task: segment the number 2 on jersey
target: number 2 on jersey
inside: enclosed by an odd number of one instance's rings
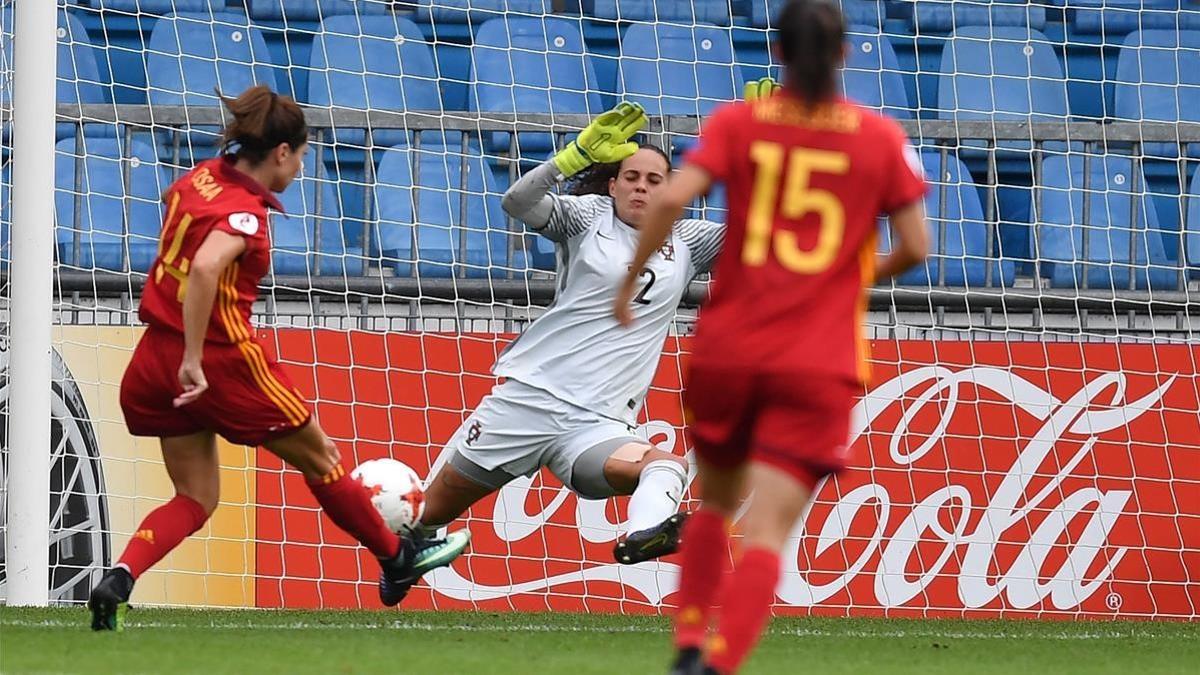
[[[741,259],[748,266],[764,266],[771,249],[784,268],[799,274],[817,274],[828,268],[835,259],[844,237],[845,217],[843,204],[837,196],[829,191],[810,187],[811,176],[817,172],[838,175],[844,175],[849,169],[849,158],[846,153],[797,147],[787,151],[783,144],[756,140],[750,147],[751,160],[756,164],[756,174],[747,220],[747,231]],[[812,212],[819,218],[819,230],[815,246],[808,250],[800,248],[796,232],[782,230],[772,232],[777,213],[785,219],[796,220]],[[782,199],[778,197],[781,184],[784,191]]]
[[[636,296],[633,301],[639,304],[646,305],[651,304],[651,300],[647,296],[656,280],[655,272],[648,268],[644,268],[639,275],[641,277],[649,276],[649,280],[646,284]]]

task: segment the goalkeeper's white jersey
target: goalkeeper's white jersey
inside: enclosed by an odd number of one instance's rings
[[[634,322],[628,329],[619,325],[612,314],[616,292],[635,254],[639,232],[615,217],[612,199],[606,196],[552,196],[553,209],[545,226],[534,230],[556,242],[560,256],[558,288],[554,303],[503,352],[494,367],[494,374],[546,390],[560,399],[605,416],[631,424],[635,422],[658,365],[664,340],[676,314],[676,308],[694,275],[709,271],[723,240],[725,228],[721,224],[700,220],[680,220],[666,244],[650,260],[640,278],[633,309]]]

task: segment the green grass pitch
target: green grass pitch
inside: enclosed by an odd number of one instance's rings
[[[84,608],[0,608],[0,673],[353,673],[510,674],[665,673],[671,656],[667,621],[663,618],[576,614],[510,614],[451,612],[232,611],[152,609],[131,609],[126,633],[91,633]],[[1200,624],[1160,622],[969,621],[951,620],[782,618],[776,621],[743,673],[1023,673],[1193,673],[1200,660]]]

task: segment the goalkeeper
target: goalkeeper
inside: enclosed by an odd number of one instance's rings
[[[544,466],[584,500],[630,495],[626,533],[613,550],[617,562],[631,564],[676,552],[685,515],[678,512],[689,470],[685,458],[653,446],[633,432],[679,302],[693,277],[709,271],[724,239],[724,225],[702,220],[682,219],[643,271],[633,310],[638,319],[630,330],[620,326],[610,312],[619,280],[626,272],[636,250],[641,223],[666,186],[671,169],[670,158],[661,149],[630,140],[647,122],[641,106],[623,103],[595,119],[572,144],[513,184],[503,197],[504,211],[556,244],[560,261],[556,301],[499,356],[492,372],[506,381],[496,386],[446,444],[439,470],[428,487],[422,524],[431,529],[450,523],[475,503],[517,477],[532,474]],[[555,195],[554,187],[570,179],[570,195]]]

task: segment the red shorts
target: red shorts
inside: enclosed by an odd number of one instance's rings
[[[766,463],[786,471],[811,488],[824,476],[842,470],[848,462],[847,444],[851,414],[860,387],[844,379],[820,374],[752,372],[692,365],[684,396],[688,427],[694,441],[696,454],[707,463],[722,468],[733,468],[750,461]]]
[[[122,380],[120,400],[127,426],[134,436],[166,437],[186,435],[206,430],[216,432],[232,443],[254,446],[291,434],[308,423],[312,412],[286,374],[275,361],[267,358],[260,345],[253,341],[237,344],[206,343],[202,365],[209,387],[196,401],[179,408],[174,408],[171,401],[182,392],[177,376],[184,352],[183,336],[172,331],[151,327],[143,335]]]

